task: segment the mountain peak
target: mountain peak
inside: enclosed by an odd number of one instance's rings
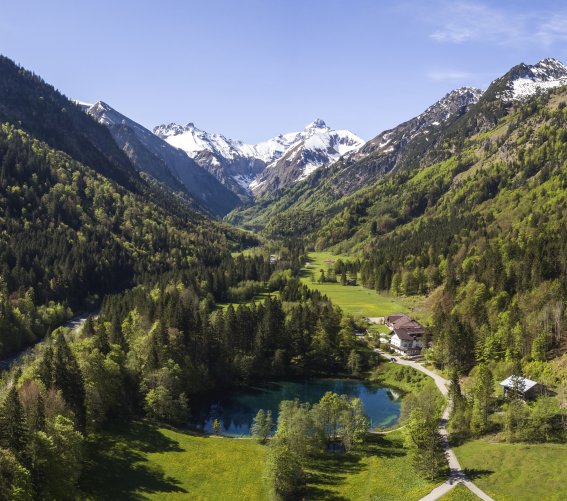
[[[547,90],[567,84],[567,67],[561,62],[554,58],[548,57],[533,65],[522,63],[515,66],[502,77],[494,81],[492,85],[498,87],[497,97],[507,102],[525,99],[537,93],[538,91]]]
[[[305,128],[305,130],[320,129],[327,129],[328,127],[326,123],[321,119],[320,118],[316,118],[313,122],[309,123]]]

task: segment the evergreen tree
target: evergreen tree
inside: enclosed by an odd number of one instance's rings
[[[484,433],[488,429],[489,423],[489,415],[493,391],[494,391],[494,380],[490,369],[484,364],[480,364],[476,377],[473,392],[473,404],[471,422],[471,431],[476,435]]]
[[[80,430],[84,430],[86,423],[85,392],[83,376],[77,361],[62,333],[59,332],[56,338],[54,346],[53,369],[53,378],[54,386],[61,390],[64,399],[74,413]]]
[[[13,382],[0,408],[0,446],[13,450],[21,459],[28,441],[28,431],[25,413],[17,390],[15,382]]]
[[[445,473],[447,466],[447,459],[443,440],[438,430],[436,421],[430,417],[425,416],[421,409],[414,409],[411,413],[410,418],[405,429],[406,443],[412,450],[412,463],[415,470],[424,477],[433,480],[440,477]]]

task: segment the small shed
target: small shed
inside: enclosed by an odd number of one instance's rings
[[[541,387],[537,382],[521,376],[516,376],[512,375],[503,381],[498,384],[503,387],[504,391],[504,396],[508,398],[510,391],[514,391],[514,388],[520,387],[522,394],[522,398],[527,399],[532,399],[537,397],[540,393]]]

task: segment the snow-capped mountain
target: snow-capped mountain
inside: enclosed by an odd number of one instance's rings
[[[417,116],[391,129],[384,131],[360,147],[356,147],[348,154],[329,166],[315,178],[303,181],[309,184],[311,193],[319,191],[332,199],[338,199],[361,188],[372,184],[382,177],[401,168],[416,166],[427,153],[435,147],[443,136],[444,131],[469,111],[479,100],[483,94],[480,89],[464,87],[449,93]],[[270,171],[269,167],[263,176],[267,177]],[[295,152],[292,148],[289,152],[290,156]],[[278,163],[285,161],[284,156]]]
[[[171,145],[182,150],[199,165],[209,172],[230,189],[246,200],[250,197],[248,186],[266,166],[265,155],[258,155],[253,146],[225,138],[222,134],[210,133],[197,128],[192,122],[184,126],[173,124],[161,125],[154,128],[153,132]]]
[[[548,90],[560,86],[567,85],[567,67],[555,58],[546,58],[533,65],[527,65],[522,63],[514,67],[502,77],[494,81],[491,85],[495,85],[498,89],[497,97],[506,102],[518,100],[523,100],[539,92]]]
[[[357,150],[364,144],[364,140],[347,130],[334,130],[328,127],[323,120],[318,119],[311,123],[301,132],[289,134],[283,137],[291,140],[287,149],[279,158],[275,158],[267,167],[263,173],[251,184],[251,188],[256,195],[272,190],[278,189],[302,180],[322,166],[330,164],[336,161],[340,158]]]
[[[364,141],[352,133],[344,130],[337,131],[330,128],[321,120],[317,119],[300,132],[287,133],[256,144],[249,144],[229,139],[222,135],[203,131],[199,129],[192,123],[182,126],[176,124],[162,125],[154,128],[154,133],[171,145],[183,150],[200,165],[241,196],[250,196],[253,191],[255,195],[269,188],[277,188],[303,179],[320,166],[331,163],[341,156],[362,146]]]
[[[155,135],[147,129],[114,109],[106,103],[100,101],[92,105],[86,103],[76,102],[82,109],[100,123],[108,127],[114,139],[118,145],[126,154],[137,169],[148,174],[176,191],[184,191],[190,195],[202,205],[218,215],[224,215],[239,204],[239,199],[216,179],[198,165],[182,151],[172,146]]]
[[[451,119],[464,114],[470,107],[478,102],[483,93],[480,89],[469,87],[463,87],[450,92],[419,115],[389,130],[384,131],[364,145],[354,157],[361,158],[371,153],[378,155],[391,157],[387,164],[395,165],[397,154],[403,147],[421,135],[425,136],[439,128]]]

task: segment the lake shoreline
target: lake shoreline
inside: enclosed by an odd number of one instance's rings
[[[230,390],[218,390],[190,398],[189,404],[191,416],[185,428],[198,433],[212,434],[212,422],[217,419],[221,422],[221,435],[232,436],[248,436],[253,419],[259,409],[270,410],[276,422],[280,402],[284,400],[298,400],[312,404],[316,403],[328,391],[353,397],[360,398],[371,421],[371,428],[382,429],[398,425],[401,409],[401,401],[405,393],[395,388],[364,378],[346,378],[338,376],[327,376],[325,377],[287,378],[256,383],[245,387],[239,386]]]

